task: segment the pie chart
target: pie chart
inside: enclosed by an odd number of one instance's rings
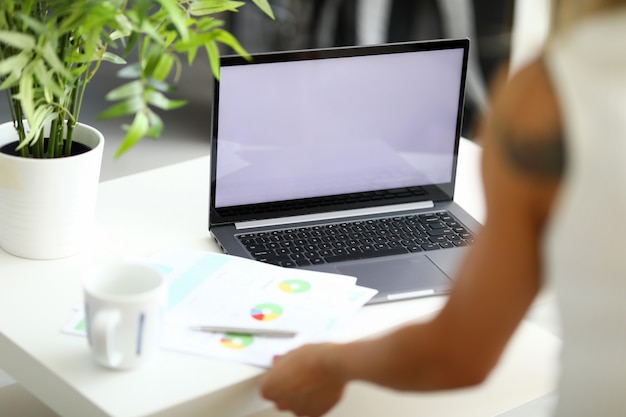
[[[240,350],[245,348],[249,346],[253,343],[253,336],[244,334],[239,334],[229,333],[222,337],[220,343],[226,347],[230,349]]]
[[[294,294],[299,294],[307,292],[311,288],[311,284],[306,281],[298,279],[293,279],[289,280],[282,281],[279,285],[280,290],[287,293]]]
[[[270,321],[278,319],[282,315],[283,311],[282,307],[276,304],[270,303],[265,303],[254,306],[250,311],[250,315],[255,319],[259,321]]]

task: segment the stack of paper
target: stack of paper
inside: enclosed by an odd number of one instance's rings
[[[376,290],[355,285],[357,278],[341,275],[284,268],[226,255],[196,250],[174,249],[161,252],[150,259],[151,264],[162,271],[169,281],[169,302],[163,344],[165,348],[213,357],[238,361],[261,366],[270,366],[273,357],[308,342],[327,340],[329,334],[343,325],[368,301],[375,295]],[[193,331],[192,326],[219,326],[241,328],[288,330],[298,332],[293,338],[278,338],[239,333],[212,333]]]

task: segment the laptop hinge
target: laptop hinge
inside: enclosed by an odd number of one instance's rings
[[[236,230],[242,230],[261,227],[285,225],[306,222],[337,219],[346,217],[374,215],[414,210],[434,208],[434,201],[424,201],[422,202],[401,204],[369,208],[346,210],[315,214],[303,215],[269,219],[257,220],[235,223]]]

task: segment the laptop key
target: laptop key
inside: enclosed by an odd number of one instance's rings
[[[424,251],[428,251],[433,250],[440,249],[440,247],[438,244],[434,243],[429,243],[431,244],[427,244],[421,245],[421,247]]]
[[[252,254],[255,258],[261,258],[269,256],[274,255],[274,252],[270,250],[259,250],[252,252]]]
[[[276,255],[272,256],[268,256],[256,258],[256,260],[263,262],[275,264],[279,265],[283,263],[283,262],[292,261],[292,259],[285,255]]]
[[[427,232],[429,236],[438,236],[451,234],[453,233],[451,229],[443,228],[439,229],[434,229]]]

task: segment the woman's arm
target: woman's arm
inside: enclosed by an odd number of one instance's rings
[[[483,176],[487,206],[487,220],[460,269],[446,306],[431,322],[407,326],[380,338],[349,343],[309,345],[294,351],[276,360],[274,366],[263,379],[261,389],[265,397],[276,402],[278,408],[294,410],[298,415],[320,416],[330,409],[339,399],[346,382],[353,380],[363,380],[401,390],[438,390],[477,384],[485,378],[497,362],[507,342],[523,317],[541,286],[541,262],[540,249],[542,230],[558,185],[558,176],[547,176],[517,163],[514,155],[532,150],[539,153],[553,145],[554,129],[558,132],[558,113],[555,100],[546,100],[546,94],[553,98],[543,67],[538,63],[525,70],[511,82],[500,88],[494,97],[492,113],[486,118],[481,135],[483,142]],[[552,118],[557,119],[536,123],[537,118]]]

